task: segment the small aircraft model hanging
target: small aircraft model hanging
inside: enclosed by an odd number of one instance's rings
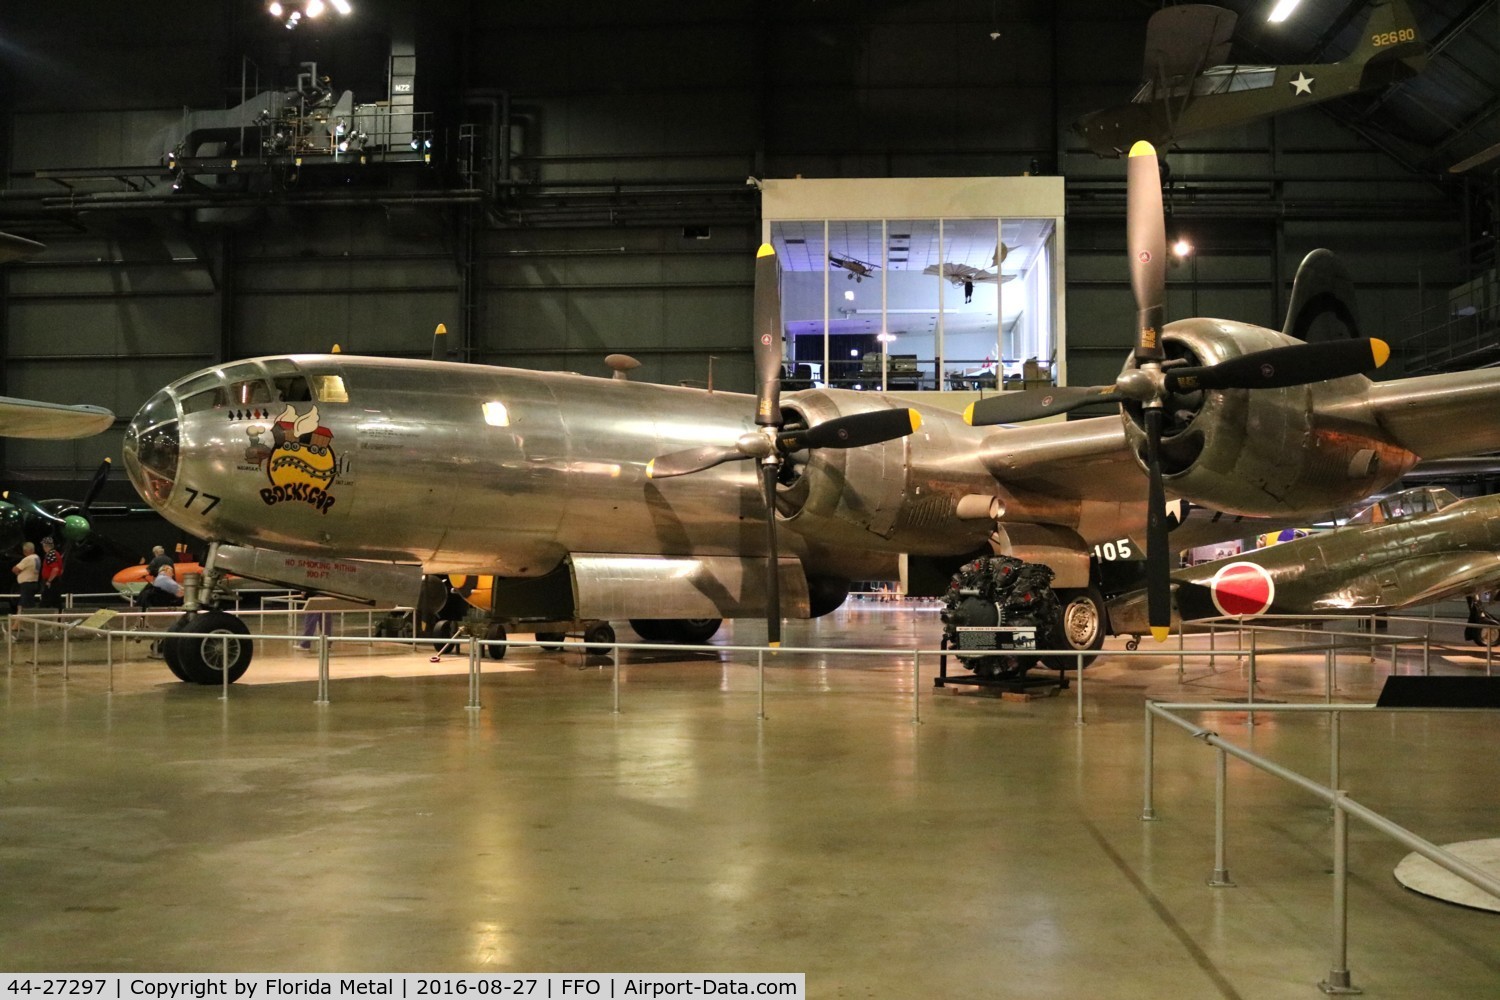
[[[1141,87],[1129,103],[1089,113],[1072,124],[1072,129],[1099,156],[1118,157],[1140,139],[1163,149],[1173,141],[1222,126],[1245,122],[1363,91],[1381,88],[1419,73],[1428,59],[1428,50],[1406,0],[1375,0],[1354,51],[1336,63],[1271,66],[1225,64],[1238,14],[1206,3],[1162,7],[1149,20]]]
[[[830,263],[849,272],[847,277],[858,282],[873,275],[874,270],[878,269],[880,265],[869,263],[846,255],[830,252],[829,257]]]
[[[1500,582],[1500,494],[1459,500],[1445,488],[1421,487],[1386,496],[1351,516],[1341,527],[1172,572],[1174,620],[1200,620],[1225,617],[1257,618],[1266,615],[1326,615],[1383,613],[1496,590]],[[1145,631],[1144,593],[1132,592],[1110,603],[1111,624],[1116,634],[1140,635]]]
[[[1152,627],[1171,621],[1164,508],[1164,490],[1228,514],[1286,517],[1344,507],[1389,485],[1420,459],[1500,450],[1500,371],[1467,372],[1373,384],[1356,374],[1380,362],[1384,345],[1367,340],[1307,344],[1283,333],[1225,320],[1190,319],[1163,326],[1165,229],[1155,154],[1146,146],[1128,170],[1131,268],[1139,309],[1135,356],[1112,387],[1003,393],[974,405],[967,422],[951,411],[876,393],[814,388],[782,395],[783,350],[776,256],[768,245],[756,257],[753,338],[758,391],[749,395],[572,374],[339,354],[271,356],[216,366],[178,380],[149,399],[127,428],[123,459],[137,492],[169,521],[209,543],[201,588],[191,592],[179,629],[214,637],[174,636],[163,645],[168,666],[184,680],[211,684],[242,675],[253,653],[245,624],[222,608],[225,573],[345,597],[413,604],[424,580],[443,573],[492,576],[491,620],[497,628],[558,632],[558,623],[630,621],[637,631],[672,639],[725,617],[765,617],[768,642],[779,642],[783,617],[815,617],[841,605],[853,580],[902,580],[908,594],[943,595],[958,569],[998,554],[1045,567],[1051,577],[1038,648],[1098,649],[1108,628],[1091,548],[1145,531],[1153,584]],[[996,428],[1078,403],[1121,400],[1121,416]],[[1326,308],[1328,295],[1298,295],[1304,310]]]

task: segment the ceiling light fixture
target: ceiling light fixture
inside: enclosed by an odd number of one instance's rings
[[[1292,14],[1299,4],[1301,0],[1279,0],[1268,16],[1268,23],[1280,23],[1284,21]]]
[[[306,19],[311,20],[325,13],[330,5],[339,15],[346,16],[352,15],[352,6],[349,0],[268,0],[265,7],[269,15],[277,19],[288,29],[294,29]]]

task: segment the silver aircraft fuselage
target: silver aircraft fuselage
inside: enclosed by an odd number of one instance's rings
[[[126,432],[125,462],[137,490],[168,520],[200,538],[316,556],[419,564],[428,573],[489,573],[512,577],[541,577],[573,552],[755,557],[765,552],[764,508],[754,461],[732,462],[698,475],[652,482],[645,472],[655,456],[699,445],[725,442],[753,429],[753,399],[746,395],[583,376],[453,363],[326,355],[263,358],[223,365],[181,379],[150,399]],[[799,454],[784,474],[778,506],[784,518],[783,547],[810,571],[847,579],[890,578],[897,553],[960,554],[984,545],[994,523],[960,519],[954,512],[962,495],[996,492],[996,480],[982,460],[981,442],[994,433],[967,427],[957,413],[924,409],[924,426],[909,438],[868,447]],[[878,394],[812,390],[782,397],[785,414],[815,422],[838,415],[907,404]]]

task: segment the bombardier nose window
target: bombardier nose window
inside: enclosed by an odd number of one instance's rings
[[[164,502],[169,499],[178,468],[180,438],[176,403],[167,393],[158,393],[139,411],[127,430],[124,447],[127,469],[140,492],[153,501]]]

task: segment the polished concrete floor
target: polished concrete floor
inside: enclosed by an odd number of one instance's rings
[[[1084,725],[1077,725],[1077,688],[1022,703],[964,687],[931,688],[936,662],[923,658],[919,725],[913,723],[912,656],[776,655],[766,665],[763,720],[753,654],[624,652],[617,715],[609,665],[577,654],[514,650],[502,665],[485,663],[479,710],[467,710],[466,662],[383,646],[346,648],[332,659],[331,702],[316,705],[315,658],[269,642],[231,695],[178,683],[136,643],[118,644],[107,670],[98,643],[72,642],[66,680],[55,643],[15,644],[0,687],[0,970],[805,972],[811,997],[1311,998],[1333,965],[1330,812],[1303,792],[1231,760],[1227,868],[1236,888],[1208,887],[1214,864],[1213,752],[1178,729],[1157,728],[1155,822],[1142,822],[1143,698],[1224,702],[1244,695],[1245,668],[1225,660],[1216,672],[1161,649],[1127,659],[1114,639],[1084,684]],[[1380,713],[1347,718],[1342,727],[1344,783],[1352,795],[1438,843],[1500,835],[1500,728],[1493,713]],[[1358,823],[1350,823],[1349,970],[1369,997],[1463,998],[1500,996],[1500,915],[1436,902],[1400,887],[1391,872],[1408,851]],[[939,627],[934,607],[858,601],[826,620],[789,624],[788,645],[933,647]],[[1321,781],[1328,773],[1328,720],[1222,710],[1201,715],[1202,725]],[[1290,701],[1322,699],[1326,658],[1317,654],[1259,657],[1259,697]],[[1337,698],[1367,702],[1391,667],[1386,656],[1340,659]],[[1482,655],[1433,654],[1434,673],[1483,674]],[[763,628],[746,622],[717,640],[757,643]],[[1413,653],[1397,669],[1421,669]]]

